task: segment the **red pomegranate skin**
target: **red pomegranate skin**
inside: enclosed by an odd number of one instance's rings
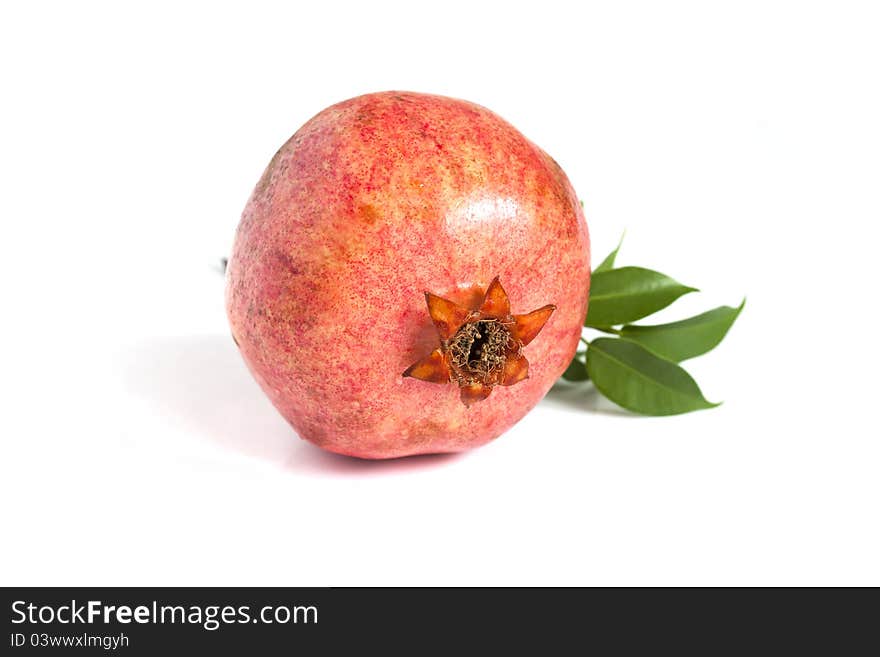
[[[588,230],[578,198],[559,164],[505,121],[482,106],[451,98],[408,92],[384,92],[357,97],[329,107],[307,122],[273,157],[244,209],[228,265],[226,301],[233,337],[255,379],[300,436],[331,452],[372,459],[459,451],[482,445],[506,431],[534,407],[567,367],[577,347],[587,309],[590,254]],[[556,309],[539,335],[522,350],[529,363],[529,379],[508,387],[497,386],[486,400],[466,407],[455,384],[437,384],[401,376],[406,368],[435,349],[439,339],[425,305],[425,291],[471,307],[477,306],[487,286],[497,275],[508,293],[514,315],[555,303]]]

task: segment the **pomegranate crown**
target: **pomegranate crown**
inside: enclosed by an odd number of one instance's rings
[[[454,383],[458,385],[462,402],[467,406],[487,398],[496,385],[511,386],[528,378],[529,363],[522,351],[540,332],[556,308],[551,304],[522,315],[511,315],[509,298],[496,276],[488,287],[478,309],[469,309],[426,291],[425,295],[429,314],[438,332],[440,346],[407,368],[403,376],[440,384]]]

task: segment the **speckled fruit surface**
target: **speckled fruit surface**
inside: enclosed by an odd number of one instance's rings
[[[455,452],[483,444],[501,435],[535,406],[565,369],[576,349],[587,307],[589,280],[589,236],[578,198],[558,164],[500,117],[478,105],[445,97],[405,92],[385,92],[357,97],[328,108],[307,122],[273,157],[244,209],[227,269],[226,304],[234,340],[255,379],[300,436],[330,451],[365,458],[389,458],[422,453]],[[426,308],[425,291],[473,309],[495,276],[504,285],[514,315],[552,303],[557,307],[538,336],[521,351],[529,361],[529,378],[514,385],[495,388],[489,398],[467,407],[454,384],[437,384],[401,376],[408,367],[438,346],[438,335]]]

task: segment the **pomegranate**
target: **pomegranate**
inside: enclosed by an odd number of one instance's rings
[[[384,92],[357,97],[327,108],[305,124],[273,157],[244,209],[227,269],[227,309],[234,339],[255,379],[300,436],[330,451],[365,458],[388,458],[424,453],[455,452],[487,443],[508,429],[536,405],[568,365],[576,349],[587,309],[590,268],[588,229],[577,197],[559,164],[497,115],[478,105],[445,97],[405,92]]]

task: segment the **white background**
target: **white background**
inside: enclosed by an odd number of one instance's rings
[[[880,584],[876,254],[880,208],[880,22],[876,4],[842,2],[440,3],[240,3],[236,9],[217,3],[6,3],[0,11],[0,262],[2,354],[0,583],[5,584],[177,585],[550,584],[567,585]],[[556,390],[508,434],[486,447],[464,455],[369,463],[326,454],[297,438],[253,383],[229,337],[217,260],[228,253],[240,211],[271,155],[305,120],[329,104],[365,92],[388,89],[424,91],[471,99],[501,114],[559,161],[584,200],[597,263],[628,229],[619,263],[654,267],[703,290],[664,310],[663,321],[749,298],[740,320],[717,350],[687,365],[709,399],[726,401],[719,409],[672,418],[641,418],[621,412],[587,388]]]

